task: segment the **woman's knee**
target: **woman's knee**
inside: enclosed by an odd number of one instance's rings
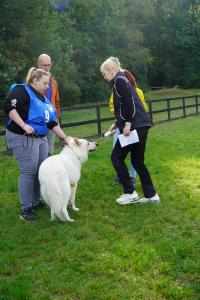
[[[28,160],[20,161],[19,166],[20,164],[20,173],[28,176],[35,177],[38,171],[38,161],[32,158],[33,159]]]
[[[144,164],[144,162],[139,160],[134,160],[136,159],[132,160],[131,161],[131,162],[133,166],[136,171],[139,169],[143,168]]]

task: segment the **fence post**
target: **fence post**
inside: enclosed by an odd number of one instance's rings
[[[149,104],[149,111],[150,119],[153,126],[153,118],[152,107],[152,103],[150,99]]]
[[[96,107],[97,121],[98,136],[100,137],[102,135],[101,124],[100,108],[101,107],[100,104],[97,104]]]
[[[183,116],[186,117],[186,113],[185,104],[185,98],[184,96],[182,100],[183,106]]]
[[[172,119],[171,118],[170,109],[170,101],[171,100],[167,99],[167,106],[168,120]]]
[[[195,100],[196,108],[196,114],[198,114],[198,96],[195,96]]]

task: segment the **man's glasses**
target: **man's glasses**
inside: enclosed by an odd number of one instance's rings
[[[51,67],[53,65],[51,64],[43,64],[40,66],[45,67]]]

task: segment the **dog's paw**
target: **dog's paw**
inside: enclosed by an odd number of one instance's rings
[[[74,222],[74,219],[71,219],[71,218],[66,221],[68,222]]]
[[[79,208],[78,208],[74,206],[74,207],[71,208],[75,211],[79,211]]]

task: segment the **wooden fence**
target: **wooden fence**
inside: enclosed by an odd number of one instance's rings
[[[194,96],[179,97],[173,98],[169,98],[157,100],[151,100],[147,101],[149,108],[149,112],[151,120],[153,125],[160,123],[171,121],[177,119],[184,118],[188,116],[199,114],[200,99],[200,95],[192,95]],[[68,123],[61,122],[62,129],[63,128],[77,126],[92,124],[96,124],[97,128],[96,135],[98,137],[102,136],[102,123],[108,121],[114,120],[114,117],[110,116],[111,117],[101,117],[102,107],[108,107],[108,103],[98,103],[96,104],[75,106],[73,107],[66,107],[62,108],[62,115],[66,112],[73,112],[77,111],[95,109],[96,111],[96,118],[82,121],[72,122],[66,122]],[[6,118],[2,111],[0,111],[0,122],[1,128],[6,122]],[[5,135],[5,130],[0,130],[0,136]],[[177,111],[179,113],[173,113]]]

